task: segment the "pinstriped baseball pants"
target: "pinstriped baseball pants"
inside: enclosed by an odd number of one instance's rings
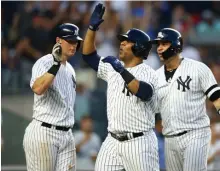
[[[207,164],[208,152],[211,139],[211,131],[209,127],[205,127],[207,128],[196,129],[198,130],[193,130],[179,137],[165,138],[165,155],[166,165],[167,171],[207,171]]]
[[[25,133],[23,141],[23,145],[25,153],[27,166],[27,171],[75,171],[76,155],[74,138],[71,129],[68,131],[61,131],[41,126],[41,122],[37,121],[38,120],[33,120],[28,126],[25,131]]]
[[[119,171],[123,170],[130,171],[159,171],[158,145],[157,139],[155,134],[153,130],[149,130],[151,131],[144,133],[144,135],[136,138],[131,139],[127,141],[123,141],[121,142],[115,139],[109,134],[103,143],[98,155],[95,166],[95,171]]]

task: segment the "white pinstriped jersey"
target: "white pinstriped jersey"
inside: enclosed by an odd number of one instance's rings
[[[61,64],[60,68],[52,84],[46,92],[42,95],[34,94],[33,118],[34,118],[40,121],[49,123],[58,126],[64,126],[69,127],[74,125],[74,106],[76,93],[75,91],[76,83],[75,72],[72,66],[66,61],[66,65]],[[53,64],[53,60],[52,53],[44,56],[37,60],[32,69],[32,77],[30,82],[30,86],[32,87],[36,79],[41,76],[48,71]]]
[[[125,81],[123,79],[120,74],[115,71],[110,64],[102,62],[103,57],[100,59],[97,76],[104,80],[108,83],[107,94],[107,105],[108,127],[108,131],[115,133],[138,132],[143,132],[147,131],[152,128],[154,128],[155,122],[155,115],[154,115],[156,107],[156,99],[155,92],[151,99],[147,102],[142,101],[142,100],[129,92],[125,85]],[[157,87],[157,81],[156,72],[150,67],[143,63],[131,68],[126,68],[130,73],[134,75],[136,79],[149,83],[152,85],[154,92]]]
[[[164,135],[171,135],[176,134],[183,131],[206,127],[210,125],[210,121],[208,116],[206,112],[206,107],[205,103],[206,97],[205,92],[212,86],[217,84],[216,80],[213,75],[210,69],[206,65],[202,63],[188,58],[184,58],[174,74],[173,77],[169,83],[166,81],[165,74],[164,65],[156,71],[158,75],[159,83],[158,96],[159,102],[158,106],[160,107],[159,110],[162,116],[163,132]],[[220,88],[218,86],[206,96],[210,97],[213,92]]]

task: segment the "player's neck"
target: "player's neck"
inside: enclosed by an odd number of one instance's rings
[[[124,63],[125,68],[129,68],[134,67],[144,62],[143,61],[142,59],[132,59],[134,60],[127,61],[123,61]]]
[[[66,65],[66,61],[62,61],[61,64]]]
[[[68,56],[64,56],[63,54],[62,59],[64,59],[61,63],[61,64],[66,65],[67,57]]]
[[[166,66],[166,70],[168,71],[173,70],[177,68],[178,68],[179,64],[180,66],[181,60],[181,59],[179,55],[177,56],[172,57],[164,62],[164,63]]]

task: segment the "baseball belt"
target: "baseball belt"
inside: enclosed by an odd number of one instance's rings
[[[145,135],[144,134],[143,132],[136,133],[132,133],[120,134],[115,134],[111,132],[109,132],[113,138],[117,139],[119,141],[124,141],[135,138]]]

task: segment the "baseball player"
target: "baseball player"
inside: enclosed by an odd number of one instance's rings
[[[212,102],[220,114],[220,89],[210,69],[203,63],[187,58],[183,58],[180,54],[182,50],[183,41],[180,33],[174,29],[168,28],[163,28],[158,34],[157,38],[151,42],[157,44],[157,52],[161,61],[165,64],[156,71],[158,75],[159,83],[158,95],[159,101],[159,111],[162,117],[163,133],[165,137],[165,151],[166,167],[168,171],[203,171],[207,170],[207,159],[211,135],[210,128],[210,121],[206,111],[205,101],[207,96]]]
[[[124,170],[129,171],[158,171],[159,168],[157,140],[153,129],[155,125],[155,119],[154,111],[156,108],[154,102],[156,101],[155,90],[157,86],[157,79],[155,71],[147,65],[143,63],[143,59],[146,59],[152,47],[149,35],[138,29],[131,29],[125,34],[118,35],[118,39],[120,40],[120,50],[119,57],[122,62],[123,60],[124,67],[117,57],[109,56],[104,58],[99,56],[96,51],[95,44],[95,36],[99,26],[104,21],[102,17],[106,8],[102,4],[98,4],[95,8],[90,19],[90,23],[89,28],[86,34],[83,49],[83,58],[97,73],[98,77],[104,80],[108,83],[107,94],[108,135],[102,145],[96,160],[95,169],[97,171],[120,171]]]
[[[78,36],[79,29],[75,24],[65,23],[60,25],[57,30],[56,43],[53,48],[52,53],[44,56],[37,60],[32,69],[32,77],[30,83],[30,85],[34,93],[33,119],[26,129],[23,142],[27,165],[27,170],[32,171],[64,171],[75,170],[75,165],[76,155],[74,139],[71,129],[74,124],[74,110],[73,112],[76,92],[75,94],[76,83],[75,72],[71,65],[66,61],[73,56],[80,46],[82,39]]]

